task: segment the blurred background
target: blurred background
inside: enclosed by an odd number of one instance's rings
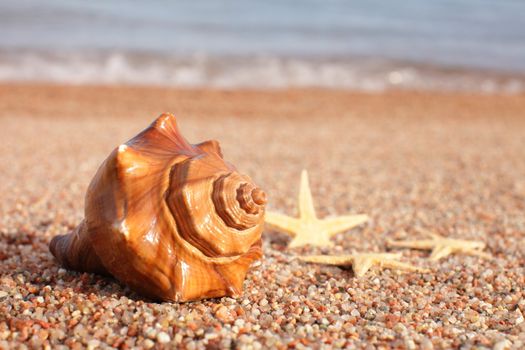
[[[326,87],[379,91],[391,88],[463,90],[489,92],[518,92],[524,90],[525,58],[525,2],[510,0],[434,0],[430,1],[408,0],[402,1],[374,0],[273,0],[253,2],[238,0],[212,1],[128,1],[28,0],[10,1],[2,0],[0,6],[0,81],[42,81],[79,84],[93,83],[161,85],[189,87],[210,86],[226,88],[247,87],[268,88],[281,87]]]
[[[525,349],[525,0],[224,0],[206,1],[0,0],[0,349],[154,348],[153,330],[172,343],[167,348],[257,349],[318,348]],[[182,134],[191,144],[214,138],[219,141],[225,158],[268,193],[268,210],[292,216],[297,214],[297,196],[301,171],[307,168],[318,218],[363,213],[371,218],[367,224],[333,237],[334,248],[288,251],[288,236],[265,228],[263,243],[265,259],[247,275],[244,297],[183,304],[155,304],[138,298],[116,280],[62,269],[47,248],[53,236],[69,232],[83,220],[87,188],[101,163],[115,148],[146,128],[162,111],[175,113]],[[301,264],[293,254],[388,252],[387,241],[423,238],[422,229],[449,237],[486,242],[492,261],[459,255],[431,264],[428,252],[403,250],[403,262],[432,269],[432,274],[396,276],[387,269],[369,278],[356,279],[349,269]],[[228,325],[216,317],[223,303],[235,321]],[[165,196],[163,190],[154,199],[156,208]]]

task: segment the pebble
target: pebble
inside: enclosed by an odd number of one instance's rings
[[[157,335],[157,339],[159,343],[167,343],[171,341],[170,337],[167,333],[163,332],[159,332]]]
[[[98,348],[100,345],[100,341],[95,339],[91,339],[93,340],[89,340],[87,344],[87,349],[91,349],[90,350]]]
[[[271,315],[267,314],[262,314],[259,319],[259,322],[260,326],[266,328],[270,326],[273,321],[273,317]]]
[[[146,339],[142,342],[142,346],[146,349],[150,349],[154,347],[155,346],[155,342],[150,339]]]
[[[494,345],[493,350],[509,350],[512,345],[512,343],[508,340],[501,340]]]
[[[235,317],[234,312],[229,309],[225,306],[220,306],[216,312],[215,315],[218,319],[225,323],[232,323],[235,319]]]

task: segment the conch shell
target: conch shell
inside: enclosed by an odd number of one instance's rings
[[[54,237],[50,244],[50,251],[64,267],[80,271],[111,275],[137,292],[157,300],[185,301],[224,296],[239,297],[248,268],[254,260],[261,258],[261,235],[263,228],[266,197],[263,191],[254,185],[249,177],[238,173],[232,165],[224,161],[217,141],[208,141],[194,145],[188,143],[178,131],[175,117],[164,113],[146,129],[126,143],[116,148],[102,164],[90,184],[85,199],[85,219],[70,234]]]

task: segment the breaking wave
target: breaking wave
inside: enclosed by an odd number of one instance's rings
[[[271,56],[221,57],[196,54],[185,57],[172,57],[161,55],[116,52],[108,53],[78,52],[65,53],[17,52],[0,52],[0,81],[33,82],[52,82],[74,84],[127,84],[175,86],[179,87],[262,88],[317,87],[373,91],[382,91],[390,89],[416,89],[431,90],[518,93],[525,90],[525,77],[521,75],[466,69],[440,67],[388,60],[368,58],[318,58],[314,57],[296,58]]]

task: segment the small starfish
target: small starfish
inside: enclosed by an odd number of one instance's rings
[[[434,233],[426,231],[421,231],[432,239],[408,241],[388,241],[388,245],[391,247],[399,247],[426,250],[432,250],[432,253],[429,259],[433,261],[439,260],[451,254],[463,253],[465,254],[474,255],[486,259],[492,259],[491,255],[482,251],[485,247],[485,243],[480,241],[473,241],[456,239],[446,238]]]
[[[269,212],[265,213],[265,219],[266,223],[286,233],[293,238],[289,245],[290,248],[302,246],[309,244],[313,246],[334,246],[330,239],[337,233],[348,230],[369,220],[368,215],[351,215],[325,219],[318,219],[315,212],[312,196],[309,184],[307,171],[303,170],[301,176],[301,182],[299,196],[299,218],[294,218],[281,214]]]
[[[336,256],[323,255],[303,256],[298,257],[299,260],[314,263],[341,266],[347,266],[351,265],[355,275],[360,278],[367,273],[371,267],[376,266],[382,268],[387,268],[400,270],[402,272],[429,272],[429,270],[398,261],[402,255],[401,253],[356,253],[356,254]]]

